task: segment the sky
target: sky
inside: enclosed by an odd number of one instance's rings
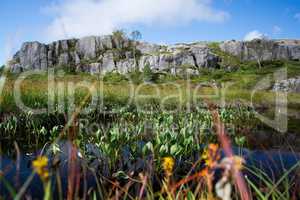
[[[38,41],[46,43],[61,39],[83,37],[89,35],[99,35],[108,34],[115,30],[122,29],[129,33],[134,30],[139,30],[142,34],[142,40],[162,44],[171,44],[183,42],[205,41],[242,40],[249,40],[264,37],[278,39],[285,38],[300,39],[300,0],[0,0],[0,65],[4,64],[20,48],[22,43],[28,41]]]

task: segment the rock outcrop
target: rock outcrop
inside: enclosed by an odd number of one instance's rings
[[[300,40],[263,40],[257,39],[250,41],[235,41],[235,40],[223,42],[220,45],[220,49],[225,52],[232,54],[238,58],[242,61],[255,61],[260,60],[258,61],[279,60],[300,60]]]
[[[300,93],[300,77],[296,77],[298,78],[292,78],[280,81],[275,83],[273,87],[273,91],[284,92],[293,92]]]
[[[125,37],[119,37],[111,35],[105,36],[91,36],[78,39],[61,40],[48,44],[44,44],[37,42],[27,42],[23,44],[20,50],[14,56],[10,64],[11,71],[16,73],[29,70],[45,70],[49,68],[61,67],[65,67],[72,71],[85,72],[93,74],[104,73],[111,71],[117,71],[121,73],[126,73],[137,69],[142,70],[147,64],[153,70],[162,72],[179,73],[183,71],[197,74],[201,68],[219,68],[219,64],[222,60],[222,56],[217,55],[212,46],[208,43],[203,42],[188,44],[179,44],[168,46],[146,43],[148,42],[133,41]],[[242,61],[248,61],[257,60],[261,61],[268,60],[300,60],[300,41],[294,40],[254,40],[249,42],[239,41],[227,41],[219,43],[219,49],[232,55],[238,58]]]

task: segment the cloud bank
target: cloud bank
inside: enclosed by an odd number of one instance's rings
[[[266,38],[266,35],[262,33],[257,30],[254,30],[250,32],[245,35],[244,40],[246,41],[250,41],[256,39],[261,39]]]
[[[193,21],[222,22],[229,18],[229,13],[213,8],[212,4],[212,0],[57,0],[59,1],[47,8],[48,12],[55,17],[47,29],[47,35],[49,40],[73,37],[80,37],[88,35],[92,35],[107,34],[118,28],[125,28],[131,25],[155,25],[159,24],[164,25],[180,26],[189,23]]]

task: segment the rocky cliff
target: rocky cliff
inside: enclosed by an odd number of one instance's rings
[[[152,44],[144,42],[136,41],[131,40],[125,37],[119,37],[108,35],[106,36],[91,36],[78,39],[61,40],[48,44],[44,44],[37,42],[28,42],[24,43],[19,51],[14,56],[10,63],[10,68],[12,72],[16,73],[28,70],[45,70],[48,68],[62,67],[67,68],[71,71],[84,72],[93,74],[98,73],[103,73],[111,71],[117,71],[121,73],[126,73],[135,69],[142,70],[146,65],[150,66],[152,70],[169,72],[174,74],[183,71],[187,71],[191,73],[198,73],[200,68],[219,68],[222,61],[222,56],[218,55],[215,50],[216,46],[212,47],[208,42],[200,42],[189,44],[179,44],[168,46]],[[231,55],[241,61],[249,61],[256,60],[260,61],[267,60],[300,60],[300,41],[294,40],[254,40],[249,42],[237,41],[226,41],[217,44],[218,50]]]

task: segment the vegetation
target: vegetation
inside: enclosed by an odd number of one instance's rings
[[[5,68],[5,65],[2,65],[0,68],[0,75],[2,75]]]
[[[74,145],[73,151],[80,151],[80,157],[87,161],[79,165],[81,169],[94,170],[88,163],[102,162],[93,177],[101,183],[100,188],[95,185],[89,193],[73,193],[69,188],[67,193],[61,187],[59,196],[77,195],[81,199],[83,194],[90,197],[97,196],[101,198],[112,198],[116,195],[129,196],[138,199],[146,198],[175,199],[188,194],[193,199],[201,198],[208,199],[218,195],[223,189],[213,186],[213,178],[217,175],[213,172],[221,167],[229,157],[222,158],[219,146],[213,143],[218,141],[219,132],[215,128],[215,115],[207,109],[200,109],[191,113],[182,113],[170,114],[158,111],[147,113],[136,112],[134,108],[127,107],[115,115],[109,115],[105,118],[97,112],[85,117],[81,116],[78,125],[79,129],[75,136],[71,126],[65,133],[62,126],[55,126],[50,129],[40,126],[35,126],[38,120],[47,126],[52,120],[45,122],[41,116],[34,116],[28,113],[18,119],[10,118],[5,123],[1,123],[1,138],[13,137],[7,141],[15,140],[20,142],[17,129],[22,128],[32,141],[45,142],[51,142],[51,145],[44,150],[43,156],[39,156],[32,163],[34,171],[40,178],[43,184],[44,192],[44,198],[48,196],[54,198],[58,195],[49,187],[60,187],[50,183],[58,181],[56,168],[49,168],[50,158],[64,153],[62,143],[66,139],[72,136]],[[284,199],[291,199],[290,188],[293,184],[290,177],[299,164],[295,164],[290,170],[283,174],[277,182],[273,182],[271,178],[263,172],[250,166],[244,166],[242,157],[234,156],[231,161],[235,164],[229,166],[227,176],[234,179],[226,183],[233,186],[235,179],[234,170],[242,170],[250,176],[245,179],[247,184],[251,189],[248,195],[257,197],[259,199],[277,198]],[[251,110],[242,107],[238,109],[234,108],[221,109],[218,114],[226,127],[232,123],[242,123],[236,126],[247,129],[245,125],[249,125],[248,129],[253,130],[257,125],[248,122],[253,122],[253,114]],[[235,145],[241,146],[249,146],[236,131],[229,134],[233,141],[238,141]],[[107,128],[91,129],[93,122],[103,120],[106,124],[100,125]],[[22,196],[22,190],[15,192],[13,188],[10,193],[11,197]],[[241,195],[238,189],[232,196],[237,197]],[[21,119],[25,119],[24,127],[20,127]],[[29,130],[39,130],[33,133]],[[73,175],[70,171],[68,178]],[[11,188],[7,182],[7,188]],[[244,133],[241,129],[240,135]],[[28,141],[28,144],[35,144]]]
[[[143,77],[145,82],[155,82],[158,78],[156,73],[152,71],[151,67],[150,69],[150,65],[151,64],[147,63],[144,68],[143,71]]]
[[[274,61],[270,62],[261,62],[261,69],[253,63],[239,63],[240,67],[230,71],[223,67],[217,70],[202,69],[199,76],[194,76],[186,80],[179,76],[168,74],[157,76],[148,64],[142,72],[135,70],[125,75],[114,72],[107,73],[103,76],[95,76],[66,72],[62,74],[56,71],[53,79],[48,80],[48,73],[28,76],[20,85],[21,99],[26,107],[37,109],[47,108],[46,113],[38,114],[20,109],[15,102],[14,86],[18,76],[8,73],[1,97],[0,124],[1,152],[10,157],[20,158],[19,152],[24,153],[40,152],[32,163],[32,174],[27,177],[28,182],[21,187],[15,187],[14,183],[0,172],[0,181],[10,197],[18,199],[26,198],[24,192],[37,175],[40,180],[44,199],[68,198],[115,199],[203,199],[224,198],[224,194],[230,190],[231,197],[238,200],[241,195],[248,195],[256,199],[298,199],[299,189],[296,184],[295,170],[299,167],[298,161],[275,180],[261,169],[248,163],[244,163],[243,156],[248,149],[257,148],[259,142],[256,134],[262,132],[280,134],[265,125],[255,117],[256,111],[268,117],[274,108],[276,94],[268,89],[257,91],[252,97],[252,88],[263,78],[270,76],[283,66],[287,69],[287,77],[294,77],[300,75],[299,62]],[[288,109],[299,112],[299,94],[290,93],[288,97]],[[293,134],[299,132],[298,120],[291,117],[289,121],[289,131]],[[95,94],[100,94],[94,107],[87,109],[88,113],[80,112],[91,104]],[[90,178],[96,182],[93,187],[80,190],[76,187],[89,183]],[[235,147],[240,154],[233,156],[225,154],[228,147]],[[270,143],[264,143],[265,148],[277,147],[279,143],[273,143],[272,137],[267,137]],[[66,152],[75,152],[74,156],[64,157],[66,140],[71,144]],[[68,163],[68,175],[59,174],[59,169]],[[59,186],[59,180],[68,178],[68,189]],[[49,84],[53,85],[54,97],[49,101]],[[77,86],[73,94],[69,92],[70,83]],[[248,176],[244,178],[236,172],[242,172]],[[237,182],[244,179],[245,187]],[[228,66],[224,59],[220,66]],[[158,83],[144,85],[144,81]],[[73,184],[72,180],[80,181]],[[85,88],[83,83],[89,83]],[[220,170],[225,172],[219,175]],[[227,131],[225,135],[222,128]]]
[[[103,81],[113,83],[120,83],[127,80],[126,78],[127,77],[117,72],[109,72],[107,73],[103,76]]]
[[[238,57],[234,56],[229,53],[225,52],[220,49],[219,43],[215,42],[213,42],[208,44],[209,48],[211,49],[213,53],[221,57],[220,67],[224,69],[224,68],[231,67],[238,68],[242,63]]]

